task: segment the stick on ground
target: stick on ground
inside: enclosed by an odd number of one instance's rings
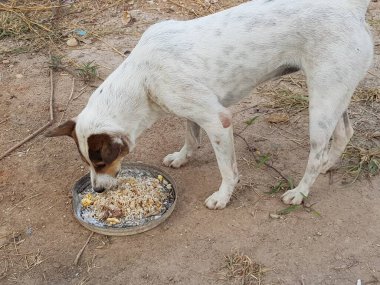
[[[10,212],[11,211],[22,203],[31,199],[39,196],[43,194],[42,193],[38,193],[38,194],[33,195],[25,199],[24,199],[17,203],[11,208],[6,211]]]
[[[4,120],[0,121],[0,125],[4,123],[9,120],[10,117],[5,118]]]
[[[74,261],[74,265],[77,265],[82,254],[85,248],[89,242],[92,237],[94,233],[95,232],[91,232],[91,233],[88,238],[86,242],[80,250],[77,255]]]
[[[245,138],[239,134],[235,133],[233,134],[238,137],[244,141],[248,148],[248,149],[253,156],[256,162],[258,162],[259,161],[254,152],[257,150],[255,147],[251,147]],[[291,183],[291,181],[287,178],[277,169],[271,165],[266,162],[264,162],[264,165],[273,170],[283,178],[283,179],[289,183]]]
[[[69,107],[69,105],[72,99],[74,93],[75,85],[75,77],[73,77],[72,81],[72,85],[71,92],[66,105],[63,113],[58,123],[58,125],[60,125],[63,119],[64,118]]]

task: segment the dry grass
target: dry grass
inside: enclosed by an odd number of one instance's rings
[[[358,88],[353,97],[351,108],[358,116],[359,121],[354,122],[355,134],[342,157],[342,166],[339,171],[344,171],[343,183],[353,183],[363,177],[371,177],[380,174],[380,146],[378,138],[372,135],[378,132],[378,122],[379,118],[378,111],[380,107],[380,88]],[[266,88],[260,92],[269,95],[268,103],[264,106],[266,107],[293,115],[302,111],[308,108],[308,99],[305,88],[296,81],[287,81],[284,85],[284,80],[281,80],[281,88]],[[280,181],[272,187],[268,194],[272,194],[292,188],[284,181]]]
[[[5,279],[9,281],[15,282],[19,282],[19,277],[24,274],[26,274],[40,264],[46,260],[42,257],[42,253],[39,249],[35,250],[19,250],[25,239],[22,234],[14,232],[0,238],[1,243],[0,244],[0,282]]]
[[[347,183],[353,183],[361,177],[371,177],[380,173],[380,147],[368,148],[364,148],[356,146],[349,145],[345,151],[343,155],[343,168],[346,169],[344,180]]]
[[[292,91],[288,89],[282,89],[278,90],[274,89],[267,93],[270,97],[270,101],[264,106],[266,107],[283,111],[290,114],[295,114],[300,112],[308,108],[309,101],[308,97],[303,94],[299,92]]]
[[[110,34],[116,34],[121,32],[114,24],[106,22],[105,19],[110,18],[105,16],[110,11],[122,21],[123,17],[129,10],[138,9],[142,9],[171,12],[177,12],[187,15],[191,18],[202,16],[245,2],[244,0],[233,0],[207,1],[199,0],[191,1],[185,5],[177,0],[169,0],[164,3],[160,3],[161,10],[146,1],[130,0],[77,0],[73,1],[53,0],[10,0],[0,2],[0,40],[6,38],[12,38],[18,42],[18,46],[14,47],[0,47],[0,54],[29,52],[41,50],[47,48],[54,50],[58,50],[60,45],[64,43],[70,36],[74,36],[79,40],[84,40],[93,38],[100,39],[105,35]],[[80,35],[75,32],[78,29],[85,31],[85,35]]]
[[[37,51],[46,48],[54,49],[61,44],[65,42],[68,36],[73,35],[77,37],[81,37],[81,41],[86,37],[95,37],[113,32],[112,26],[104,25],[96,25],[102,18],[97,16],[111,8],[122,5],[123,0],[114,1],[110,0],[94,1],[87,0],[69,1],[65,1],[59,0],[55,1],[47,0],[31,1],[25,0],[9,0],[11,1],[0,2],[0,40],[4,38],[11,38],[23,44],[22,52]],[[18,52],[21,48],[13,49],[4,48],[0,49],[0,54]],[[85,36],[80,36],[74,33],[79,28],[87,32]],[[121,12],[124,9],[120,8]]]
[[[232,7],[247,1],[248,0],[223,0],[213,1],[197,0],[189,1],[185,4],[180,0],[167,0],[167,5],[166,9],[172,9],[175,7],[180,10],[183,14],[187,15],[192,18],[203,16],[222,10]]]
[[[222,275],[221,279],[234,282],[238,284],[246,285],[261,284],[264,273],[269,271],[261,265],[251,260],[248,256],[238,252],[236,252],[229,255],[225,256],[224,265],[222,271],[219,273]]]
[[[358,102],[366,104],[366,105],[376,103],[380,103],[380,88],[360,88],[355,91],[352,101],[353,99],[353,102]]]

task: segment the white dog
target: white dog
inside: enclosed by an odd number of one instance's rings
[[[231,112],[227,108],[250,94],[257,85],[270,79],[299,70],[306,75],[309,93],[310,131],[310,154],[305,173],[298,186],[283,195],[283,201],[288,204],[300,204],[319,174],[325,172],[337,162],[353,133],[346,111],[353,93],[359,82],[363,78],[371,64],[373,55],[373,43],[368,27],[365,22],[365,13],[370,0],[342,0],[338,1],[324,0],[254,0],[221,12],[197,19],[186,21],[167,21],[156,24],[148,29],[130,55],[101,85],[92,95],[86,107],[77,117],[50,131],[47,136],[69,135],[74,138],[82,158],[90,167],[91,179],[94,190],[100,192],[114,183],[123,157],[133,149],[136,139],[159,118],[167,112],[187,119],[187,131],[185,143],[181,150],[165,157],[163,163],[176,168],[185,164],[197,148],[199,142],[200,128],[205,130],[213,146],[222,177],[221,187],[206,200],[206,206],[211,209],[223,209],[229,201],[238,180],[238,173],[235,155]],[[329,152],[327,147],[332,136],[332,142]]]

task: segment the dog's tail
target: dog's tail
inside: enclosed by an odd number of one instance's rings
[[[352,3],[353,7],[358,10],[363,14],[365,14],[368,8],[369,4],[372,1],[370,0],[348,0],[349,3]]]

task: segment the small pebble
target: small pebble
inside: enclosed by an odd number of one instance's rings
[[[23,78],[23,75],[21,74],[16,74],[16,78],[19,79]]]
[[[372,137],[376,138],[374,137],[380,137],[380,131],[376,131],[372,134]]]
[[[73,47],[77,46],[78,44],[78,42],[76,38],[69,38],[66,43],[67,43],[68,46]]]
[[[2,63],[5,64],[9,64],[11,62],[8,60],[3,60]]]
[[[276,214],[271,214],[273,213],[269,214],[269,216],[273,219],[279,219],[280,217],[280,215]]]

